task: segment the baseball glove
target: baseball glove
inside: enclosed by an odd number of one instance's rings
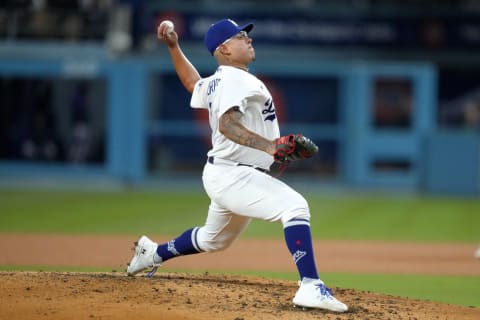
[[[276,139],[276,151],[274,155],[275,161],[279,163],[287,163],[292,161],[306,159],[311,157],[318,152],[318,147],[310,139],[306,137],[301,134],[290,134]]]

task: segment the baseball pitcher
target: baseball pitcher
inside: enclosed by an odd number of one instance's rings
[[[273,162],[286,163],[312,157],[319,149],[310,139],[300,134],[281,136],[272,95],[262,82],[248,71],[249,64],[255,60],[255,53],[249,33],[254,28],[253,23],[240,26],[230,19],[223,19],[210,26],[205,36],[205,46],[218,63],[218,69],[210,76],[203,79],[181,50],[173,24],[169,21],[162,22],[157,29],[157,37],[166,44],[179,79],[191,95],[191,108],[208,109],[212,147],[208,153],[202,177],[204,187],[211,201],[204,226],[189,229],[175,239],[159,245],[143,235],[135,244],[135,252],[126,272],[131,276],[148,269],[151,277],[160,265],[170,259],[183,255],[222,250],[229,247],[254,218],[283,224],[285,242],[299,273],[299,288],[292,300],[294,305],[309,308],[317,308],[340,312],[347,312],[347,306],[335,298],[319,277],[315,262],[310,227],[310,215],[308,203],[303,196],[278,179],[269,175],[269,169]]]

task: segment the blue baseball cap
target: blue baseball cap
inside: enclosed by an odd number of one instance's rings
[[[207,48],[212,55],[218,46],[228,39],[242,31],[249,32],[253,29],[254,25],[251,23],[242,26],[238,26],[236,22],[230,19],[223,19],[211,25],[206,33],[204,41]]]

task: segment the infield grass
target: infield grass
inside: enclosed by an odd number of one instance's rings
[[[180,192],[126,191],[122,192],[26,191],[0,189],[0,232],[22,232],[94,234],[130,234],[137,235],[141,233],[175,235],[192,226],[203,224],[210,200],[201,192]],[[480,199],[453,199],[420,197],[338,194],[310,194],[304,195],[309,202],[312,216],[313,237],[322,239],[451,242],[476,243],[480,241]],[[280,224],[260,221],[254,221],[245,232],[245,237],[279,237],[283,235]]]

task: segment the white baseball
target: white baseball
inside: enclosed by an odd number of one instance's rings
[[[166,20],[161,23],[161,24],[165,24],[167,26],[166,33],[169,34],[173,32],[174,30],[174,26],[173,22],[169,20]]]

